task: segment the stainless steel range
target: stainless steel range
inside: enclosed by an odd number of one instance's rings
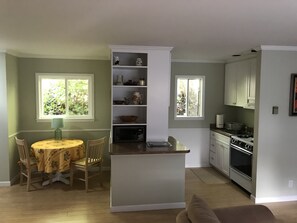
[[[231,136],[230,149],[230,179],[239,185],[247,191],[251,193],[252,189],[252,171],[253,149],[253,137],[250,135],[239,135],[235,136]]]

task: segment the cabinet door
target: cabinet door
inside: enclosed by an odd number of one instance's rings
[[[250,60],[250,72],[248,78],[248,104],[251,106],[253,106],[255,102],[256,83],[256,79],[257,63],[256,58]]]
[[[222,172],[226,175],[229,176],[229,144],[224,143],[219,141],[217,141],[216,152],[216,167]]]
[[[228,144],[222,144],[223,146],[224,151],[223,152],[222,172],[228,176],[229,176],[230,159],[230,149]]]
[[[229,63],[231,64],[226,64],[225,69],[225,86],[224,101],[225,105],[232,105],[232,106],[236,105],[237,97],[236,89],[237,91],[236,84],[237,79],[236,81],[237,66],[236,63]]]
[[[223,161],[224,147],[222,143],[218,141],[217,140],[216,147],[216,164],[217,164],[216,166],[221,172],[223,168]]]
[[[225,75],[225,105],[229,105],[243,107],[248,108],[250,102],[254,102],[255,94],[255,77],[256,67],[255,63],[256,59],[246,60],[226,64]]]
[[[210,151],[210,164],[214,166],[217,166],[216,157],[216,153],[212,151]]]
[[[250,61],[248,60],[244,60],[246,61],[241,61],[236,63],[236,65],[238,68],[236,77],[237,81],[236,90],[237,94],[237,98],[236,105],[241,107],[245,107],[247,104],[247,78],[250,72]]]

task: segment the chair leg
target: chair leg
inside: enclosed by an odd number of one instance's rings
[[[103,187],[103,182],[102,169],[102,164],[100,164],[100,173],[99,178],[100,176],[99,182],[100,180],[100,186]]]
[[[20,185],[23,185],[23,168],[21,163],[20,166]]]
[[[51,172],[49,175],[49,184],[52,184],[53,174]]]
[[[30,191],[31,179],[31,171],[28,171],[27,174],[27,191],[29,192]]]
[[[88,172],[89,171],[85,170],[85,189],[87,193],[88,191]]]
[[[74,172],[74,168],[72,166],[70,169],[70,187],[74,186],[73,185]]]

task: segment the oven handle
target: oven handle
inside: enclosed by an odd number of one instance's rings
[[[230,147],[236,150],[246,154],[247,155],[252,155],[252,152],[247,151],[235,145],[231,144]]]

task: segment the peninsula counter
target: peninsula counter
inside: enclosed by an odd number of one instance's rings
[[[164,209],[181,208],[185,208],[185,154],[191,151],[172,137],[169,137],[169,141],[172,146],[168,147],[149,147],[144,143],[118,143],[110,145],[111,165],[111,173],[110,206],[112,212],[134,211]]]

